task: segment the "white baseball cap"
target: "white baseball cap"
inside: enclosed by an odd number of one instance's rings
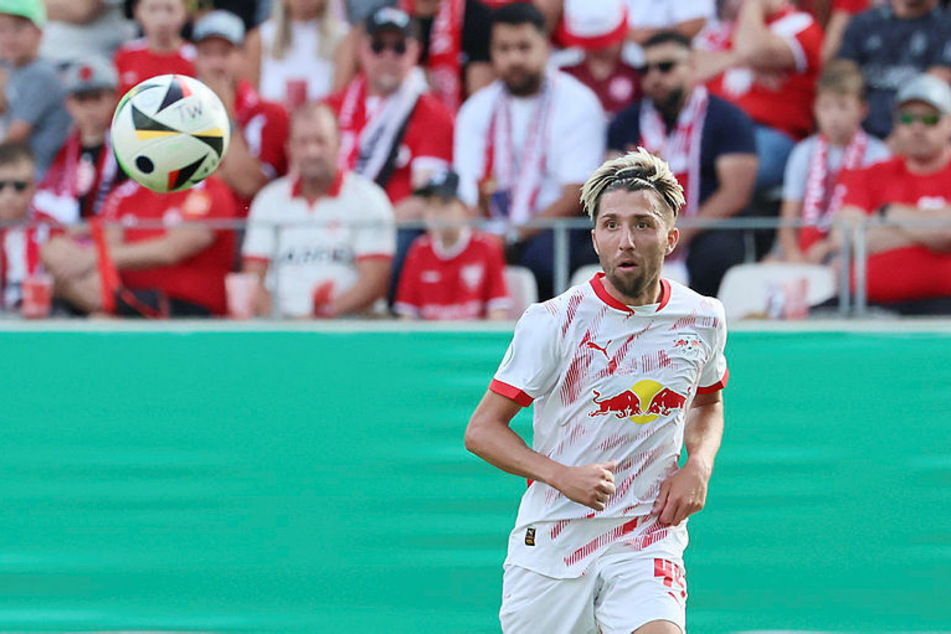
[[[627,33],[627,10],[624,0],[565,0],[562,19],[558,31],[558,39],[564,45],[596,50],[610,46],[624,41]]]

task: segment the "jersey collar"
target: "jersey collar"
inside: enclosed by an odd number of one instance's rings
[[[657,306],[652,312],[658,312],[664,308],[668,303],[671,295],[671,287],[669,282],[665,279],[661,278],[660,282],[661,288],[661,298],[658,304],[653,304],[642,306],[632,307],[622,303],[609,294],[603,284],[604,272],[598,272],[591,278],[590,283],[597,297],[609,306],[617,310],[631,314],[638,312],[638,309],[644,309],[648,306],[652,307]]]
[[[333,182],[327,192],[323,195],[314,200],[309,200],[305,199],[308,204],[312,206],[323,198],[337,198],[340,194],[345,176],[344,172],[338,170],[336,174]],[[291,198],[304,198],[302,192],[299,178],[295,177],[292,182],[291,189]]]

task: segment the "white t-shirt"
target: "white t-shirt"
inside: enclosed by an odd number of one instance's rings
[[[716,0],[626,0],[628,12],[628,26],[632,29],[674,29],[678,24],[701,18],[711,21],[716,15]],[[642,64],[644,59],[643,50],[640,46],[632,42],[627,42],[624,48],[624,60],[635,66]]]
[[[319,55],[321,34],[318,20],[302,22],[291,21],[291,43],[280,60],[272,56],[273,43],[276,35],[276,23],[273,19],[267,21],[260,26],[262,52],[261,59],[259,92],[262,98],[282,103],[287,101],[286,89],[288,80],[306,80],[308,101],[318,101],[330,95],[333,84],[334,64],[333,58],[324,58]]]
[[[270,262],[268,286],[276,295],[282,314],[298,317],[311,315],[313,311],[313,294],[316,287],[328,281],[333,282],[333,295],[337,295],[351,287],[358,279],[355,263],[360,259],[378,257],[392,258],[396,243],[393,209],[384,191],[374,183],[354,173],[340,174],[328,195],[311,204],[297,193],[297,182],[290,177],[278,179],[260,191],[251,205],[242,253],[246,259],[264,260]],[[281,228],[276,238],[274,225],[288,225]]]
[[[662,280],[663,298],[659,304],[630,308],[613,299],[603,287],[603,273],[547,302],[530,306],[518,323],[513,340],[489,388],[526,406],[534,401],[533,450],[572,467],[616,459],[615,482],[617,490],[600,513],[570,500],[549,485],[533,482],[523,496],[514,530],[510,536],[507,562],[557,579],[581,576],[596,555],[619,540],[639,549],[655,548],[679,560],[687,542],[686,522],[676,527],[660,524],[650,513],[663,481],[677,470],[687,413],[696,395],[723,389],[729,376],[725,357],[726,323],[722,304],[675,282]]]
[[[569,75],[553,69],[548,69],[553,91],[551,111],[543,135],[544,172],[541,176],[535,212],[542,210],[561,196],[563,186],[572,183],[584,183],[590,175],[602,162],[606,144],[606,120],[598,98],[591,90]],[[478,202],[478,182],[483,179],[489,133],[495,111],[504,87],[502,82],[497,80],[468,99],[460,109],[456,122],[454,141],[454,165],[461,178],[460,196],[467,204],[474,205]],[[511,100],[512,127],[514,147],[523,149],[540,97],[536,95],[528,98],[515,98]],[[497,146],[494,151],[498,154],[503,150]]]

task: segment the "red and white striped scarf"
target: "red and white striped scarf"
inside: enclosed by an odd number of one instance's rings
[[[828,156],[828,140],[821,134],[817,137],[816,146],[810,158],[806,180],[806,187],[803,203],[802,217],[809,224],[817,225],[827,220],[840,206],[844,193],[844,187],[838,187],[840,175],[845,171],[861,168],[869,139],[868,135],[860,129],[854,136],[844,151],[839,167],[834,173],[829,169]]]
[[[686,204],[683,214],[688,217],[695,216],[699,210],[701,154],[701,142],[709,99],[708,91],[705,87],[699,86],[693,89],[678,116],[674,130],[668,135],[663,118],[648,98],[642,101],[639,118],[640,130],[640,144],[652,153],[661,157],[666,161],[684,189]]]

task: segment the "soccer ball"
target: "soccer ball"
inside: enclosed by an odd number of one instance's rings
[[[118,103],[111,123],[111,139],[118,163],[130,177],[155,192],[171,192],[189,188],[211,175],[218,166],[230,140],[230,120],[223,103],[211,89],[198,80],[184,75],[166,74],[147,79],[130,89]]]

